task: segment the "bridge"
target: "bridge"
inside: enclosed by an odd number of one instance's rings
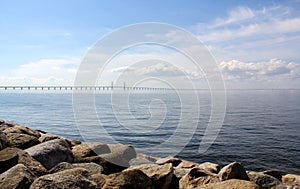
[[[170,88],[154,87],[134,86],[130,87],[125,85],[125,83],[124,82],[123,86],[117,86],[119,85],[114,86],[112,81],[112,84],[110,85],[96,86],[0,86],[0,91],[2,90],[6,91],[4,90],[28,90],[26,91],[35,90],[46,90],[51,91],[49,90],[59,91],[63,91],[61,90],[68,91],[94,91],[105,91],[117,89],[127,91],[133,90],[134,91],[159,91],[174,90]]]

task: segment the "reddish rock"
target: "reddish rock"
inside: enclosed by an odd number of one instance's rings
[[[282,182],[285,183],[291,183],[300,184],[300,175],[292,174],[289,174],[282,176]]]
[[[171,163],[167,163],[169,164],[160,165],[152,164],[146,164],[134,167],[131,167],[126,170],[131,170],[136,169],[140,170],[145,173],[148,177],[150,177],[153,182],[156,189],[168,189],[169,185],[170,186],[173,176],[173,167]]]
[[[211,183],[219,182],[220,181],[217,175],[210,172],[206,170],[199,168],[192,168],[188,173],[179,180],[179,188],[182,189],[194,188],[199,187],[206,184]]]
[[[171,163],[173,166],[174,167],[178,166],[178,165],[183,161],[179,159],[174,157],[168,157],[164,158],[161,158],[156,161],[157,164],[162,165],[167,163]]]
[[[192,162],[183,160],[176,168],[191,168],[198,167],[199,164]]]
[[[260,189],[260,187],[256,184],[252,182],[243,180],[233,179],[231,179],[229,180],[217,183],[213,183],[205,185],[201,187],[193,188],[196,189]]]

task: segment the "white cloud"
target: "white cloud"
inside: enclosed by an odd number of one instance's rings
[[[11,71],[11,73],[4,77],[3,75],[0,79],[0,84],[3,85],[67,85],[65,84],[71,85],[73,84],[76,72],[77,72],[77,68],[81,60],[77,58],[68,58],[56,59],[45,59],[20,65],[19,67]]]
[[[243,81],[252,82],[277,82],[281,83],[282,81],[286,82],[286,86],[276,86],[279,87],[285,87],[294,82],[300,83],[299,76],[300,78],[300,64],[293,62],[288,62],[278,59],[272,59],[268,61],[254,62],[244,62],[236,60],[224,61],[220,63],[220,67],[222,71],[224,77],[227,81],[227,83],[238,81],[245,82]],[[299,86],[291,86],[297,88]]]
[[[229,11],[228,15],[229,14],[228,18],[224,19],[220,19],[220,18],[217,19],[212,27],[218,27],[233,23],[234,23],[246,20],[254,17],[255,15],[255,14],[250,8],[246,7],[241,7],[241,6]]]
[[[219,61],[237,59],[241,59],[245,61],[270,59],[274,57],[278,57],[282,59],[293,59],[296,61],[300,61],[300,55],[296,49],[299,49],[300,39],[300,12],[292,7],[280,6],[274,6],[272,7],[266,7],[259,9],[251,9],[248,7],[238,7],[229,11],[227,17],[224,19],[218,18],[210,23],[200,23],[196,26],[196,30],[198,38],[211,48],[212,52]]]

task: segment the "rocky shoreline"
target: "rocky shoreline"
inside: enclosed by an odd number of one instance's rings
[[[106,189],[223,189],[269,189],[300,189],[300,175],[290,174],[283,174],[279,171],[271,170],[260,172],[245,170],[243,166],[237,162],[230,163],[222,168],[218,165],[213,163],[207,162],[200,164],[183,160],[173,157],[159,158],[137,153],[133,146],[118,144],[105,144],[98,142],[84,142],[68,139],[38,130],[33,130],[27,127],[14,123],[0,120],[0,189],[7,189],[67,188]]]

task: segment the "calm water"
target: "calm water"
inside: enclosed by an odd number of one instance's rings
[[[146,146],[154,148],[174,135],[176,127],[180,124],[185,124],[184,131],[174,143],[181,144],[189,137],[193,138],[179,154],[178,157],[197,162],[211,161],[223,165],[233,161],[240,161],[247,169],[255,170],[276,169],[300,174],[300,90],[248,91],[227,91],[227,107],[225,119],[219,135],[211,147],[203,154],[198,154],[199,143],[209,120],[211,108],[210,93],[206,91],[199,92],[200,113],[194,112],[190,107],[192,103],[181,107],[180,98],[174,93],[138,93],[128,96],[124,94],[114,95],[112,104],[110,94],[99,94],[95,96],[97,114],[105,131],[118,142],[134,145],[138,149],[142,149]],[[72,94],[55,94],[51,93],[39,94],[13,93],[1,92],[0,97],[0,118],[9,121],[13,121],[35,129],[39,129],[70,138],[82,140],[107,142],[105,138],[97,132],[100,125],[94,123],[95,119],[88,109],[82,117],[86,118],[76,125],[72,103]],[[158,147],[152,155],[165,156],[168,152]],[[196,131],[189,125],[197,123]],[[180,118],[181,112],[188,116]]]

